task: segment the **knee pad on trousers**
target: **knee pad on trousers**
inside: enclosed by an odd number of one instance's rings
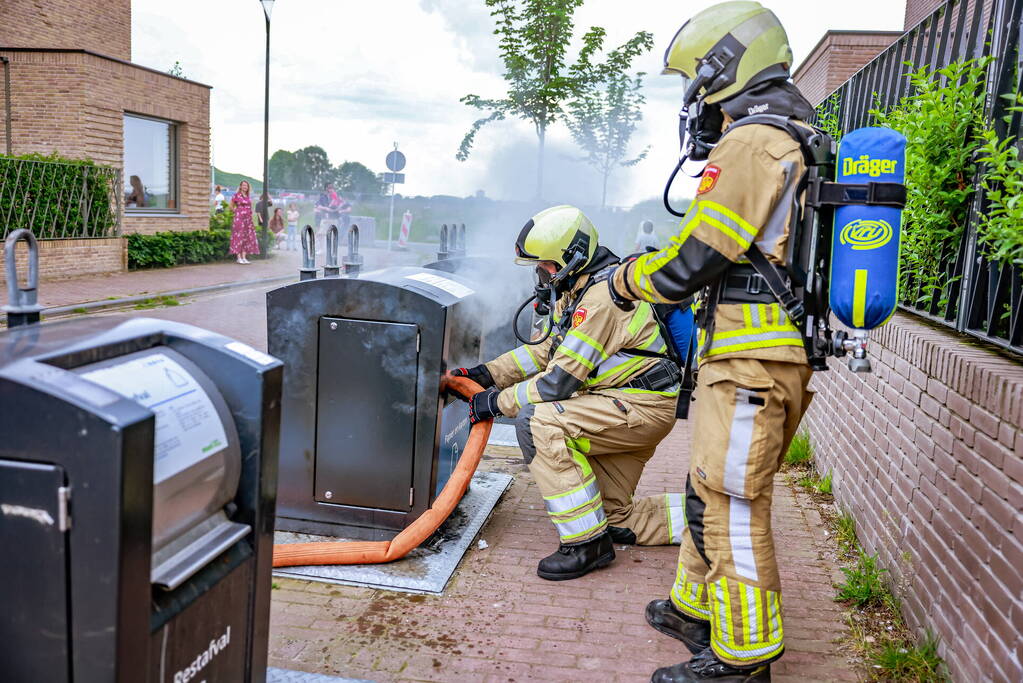
[[[705,549],[704,528],[704,512],[707,505],[699,497],[693,487],[690,478],[687,474],[686,487],[685,508],[687,525],[697,551],[709,568],[711,563]]]
[[[536,450],[533,435],[531,431],[530,424],[531,419],[535,412],[535,405],[529,404],[521,408],[515,420],[515,429],[517,441],[522,452],[523,459],[526,465],[530,465],[536,454]]]

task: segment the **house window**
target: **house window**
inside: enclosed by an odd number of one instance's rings
[[[125,209],[129,212],[141,212],[178,211],[177,191],[178,185],[176,154],[176,124],[167,121],[134,115],[124,115],[124,187]]]

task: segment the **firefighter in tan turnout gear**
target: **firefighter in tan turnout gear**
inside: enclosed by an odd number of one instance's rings
[[[686,527],[671,597],[648,604],[646,618],[655,629],[682,640],[694,656],[687,662],[656,670],[653,681],[770,681],[770,663],[784,652],[780,584],[771,529],[772,480],[812,396],[806,389],[811,374],[801,332],[751,264],[755,260],[785,268],[791,221],[803,202],[800,184],[806,166],[801,146],[782,125],[802,125],[813,109],[788,81],[791,52],[784,29],[772,13],[755,2],[725,2],[699,13],[681,27],[665,54],[665,72],[683,75],[689,119],[689,158],[708,160],[695,196],[680,224],[681,231],[667,248],[641,256],[619,267],[608,280],[613,300],[626,307],[630,301],[675,302],[707,286],[702,308],[699,374],[692,427],[692,460],[686,484]]]
[[[614,560],[613,542],[652,545],[679,543],[683,526],[682,493],[632,499],[637,483],[658,442],[673,428],[681,375],[678,365],[666,357],[667,347],[650,304],[642,304],[627,313],[613,304],[604,278],[620,259],[599,244],[596,229],[578,208],[557,205],[536,215],[524,226],[516,243],[516,262],[536,267],[540,305],[556,302],[543,342],[523,345],[486,364],[453,372],[472,378],[488,389],[472,398],[469,417],[474,422],[501,414],[515,419],[518,442],[561,540],[559,550],[539,562],[537,575],[550,580],[573,579]]]

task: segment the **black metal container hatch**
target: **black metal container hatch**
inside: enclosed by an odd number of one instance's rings
[[[307,280],[273,290],[267,294],[268,348],[287,365],[283,386],[281,450],[277,529],[358,539],[386,540],[414,521],[430,507],[448,479],[469,435],[467,404],[440,392],[441,376],[452,368],[479,363],[482,309],[474,288],[461,277],[423,268],[395,267],[364,273],[357,278],[331,277]]]

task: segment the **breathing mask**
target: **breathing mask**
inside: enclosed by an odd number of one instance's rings
[[[519,307],[513,320],[513,331],[518,341],[528,345],[538,345],[547,340],[554,328],[554,310],[558,297],[565,291],[570,289],[575,279],[572,275],[586,264],[588,257],[586,253],[580,249],[570,248],[571,255],[565,254],[568,259],[566,266],[553,274],[539,263],[535,266],[534,294]],[[533,341],[523,338],[518,329],[518,322],[522,312],[532,301],[535,301],[534,310],[539,317],[549,317],[546,331],[540,339]]]
[[[723,134],[724,115],[719,104],[709,104],[700,98],[690,103],[690,93],[699,80],[688,86],[683,106],[679,113],[679,134],[680,154],[678,163],[672,172],[665,187],[663,198],[664,206],[669,213],[681,217],[684,213],[676,211],[670,204],[669,193],[677,175],[687,160],[698,161],[705,161]]]

